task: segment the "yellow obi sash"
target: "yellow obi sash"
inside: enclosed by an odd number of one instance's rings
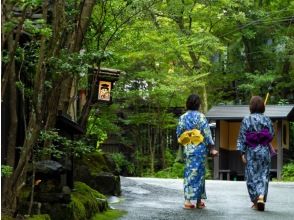
[[[179,143],[184,146],[191,143],[197,145],[198,145],[202,142],[204,138],[200,131],[196,129],[191,130],[185,131],[183,134],[182,133],[178,139],[178,143]]]

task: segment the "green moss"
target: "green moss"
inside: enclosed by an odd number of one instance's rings
[[[87,220],[91,218],[94,214],[101,212],[107,209],[108,208],[108,204],[105,196],[90,187],[84,183],[80,182],[75,182],[74,189],[76,190],[72,192],[71,197],[71,202],[68,206],[67,215],[69,220],[83,220],[83,219]]]
[[[10,216],[5,215],[1,215],[1,220],[13,220],[14,218]]]
[[[113,220],[118,218],[126,214],[126,211],[118,210],[109,210],[103,213],[96,214],[95,216],[90,219],[92,220]]]
[[[30,199],[31,191],[31,187],[24,187],[21,191],[19,197],[20,200],[23,201],[29,201]]]
[[[86,217],[86,210],[84,204],[79,200],[78,196],[71,196],[71,202],[68,206],[69,212],[70,210],[70,214],[72,217],[72,219],[85,219]]]
[[[100,152],[96,152],[89,155],[85,156],[80,160],[78,162],[79,164],[86,165],[89,169],[92,175],[96,175],[101,172],[103,171],[108,172],[110,172],[109,168],[106,161],[105,162],[104,154]]]
[[[33,216],[28,218],[28,220],[51,220],[50,216],[46,214],[41,214],[43,215],[33,215]]]

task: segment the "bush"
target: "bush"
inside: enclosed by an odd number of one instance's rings
[[[155,177],[162,178],[183,178],[184,170],[184,164],[175,162],[172,167],[169,167],[156,173],[155,176]]]
[[[116,167],[116,169],[115,171],[120,174],[131,174],[131,175],[135,173],[135,168],[134,164],[128,161],[125,156],[121,153],[115,153],[111,154],[112,158],[115,163]]]
[[[283,166],[282,175],[283,182],[284,181],[294,181],[294,162],[290,162],[292,163],[289,163]]]
[[[156,173],[155,176],[155,177],[162,178],[183,178],[185,164],[181,163],[175,162],[172,167],[169,167]],[[206,168],[205,179],[212,179],[212,172],[210,168],[209,167],[208,163],[206,163]]]
[[[175,160],[175,158],[176,152],[173,152],[171,149],[167,148],[165,150],[165,156],[166,166],[168,167],[172,166]]]
[[[14,169],[10,166],[6,165],[1,165],[1,177],[8,177],[12,174],[13,170]]]

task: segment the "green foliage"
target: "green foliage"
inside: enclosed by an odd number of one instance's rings
[[[95,150],[95,146],[92,146],[88,144],[86,139],[75,140],[71,140],[67,138],[60,135],[56,129],[51,129],[53,130],[49,130],[45,131],[45,130],[41,131],[39,139],[37,144],[35,147],[36,158],[41,158],[45,156],[52,156],[56,158],[60,158],[66,154],[70,152],[70,154],[75,156],[76,157],[80,157]],[[42,143],[46,143],[45,142],[50,144],[44,147],[43,147]]]
[[[165,157],[166,167],[169,167],[173,165],[175,161],[175,152],[172,150],[168,148],[166,148],[165,151]]]
[[[205,168],[205,179],[213,179],[213,172],[212,174],[213,168],[212,169],[213,164],[211,157],[210,159],[209,157],[206,161]]]
[[[24,22],[24,27],[25,31],[33,35],[37,35],[37,34],[45,36],[46,38],[50,38],[52,34],[52,32],[51,28],[47,26],[44,20],[45,19],[40,19],[34,20],[34,21],[30,19],[26,19]]]
[[[180,163],[176,162],[172,164],[173,165],[165,169],[159,171],[153,176],[160,178],[183,178],[185,165],[184,163]],[[206,168],[205,179],[212,179],[211,161],[211,160],[208,159],[206,164]]]
[[[10,216],[1,214],[1,219],[4,220],[14,220],[14,218]]]
[[[119,133],[119,128],[116,123],[117,121],[117,114],[116,116],[117,110],[117,105],[114,104],[110,106],[99,106],[99,109],[93,109],[90,114],[87,125],[87,135],[91,136],[96,138],[97,142],[96,145],[97,150],[98,148],[100,143],[104,143],[102,142],[107,139],[107,133]]]
[[[140,176],[151,176],[149,166],[149,155],[144,154],[138,149],[136,149],[135,154],[134,162],[135,166],[135,175]]]
[[[183,178],[184,171],[184,167],[185,165],[181,163],[174,163],[172,166],[172,167],[167,168],[156,173],[155,176],[155,177],[162,178]]]
[[[120,153],[112,153],[111,156],[113,160],[115,163],[116,167],[115,171],[120,174],[127,173],[129,175],[133,175],[135,172],[135,168],[134,164],[129,161],[124,155],[125,154],[118,152]]]
[[[79,220],[87,220],[92,218],[95,214],[103,211],[107,209],[108,207],[106,199],[106,197],[90,187],[84,183],[80,182],[75,182],[74,186],[74,190],[71,195],[71,200],[70,204],[68,204],[67,208],[68,218],[66,219]]]
[[[2,165],[1,163],[1,177],[7,177],[11,176],[11,175],[13,171],[13,167],[6,165]]]
[[[21,0],[17,2],[21,4],[22,4],[23,7],[27,6],[32,7],[40,7],[42,5],[43,1],[41,0]]]
[[[286,99],[281,99],[278,101],[278,105],[288,105],[289,103],[290,102]]]
[[[70,53],[69,55],[69,51],[67,49],[63,49],[58,57],[51,57],[47,60],[51,68],[53,79],[57,78],[65,74],[68,74],[75,75],[78,79],[85,78],[87,79],[88,74],[92,71],[90,71],[93,66],[94,61],[100,57],[101,60],[103,55],[98,54],[95,52],[88,52],[84,50],[80,51],[82,52]]]
[[[285,181],[294,181],[294,162],[289,162],[291,163],[286,164],[283,166],[282,175],[282,180]]]
[[[51,220],[50,216],[46,214],[41,214],[43,215],[34,215],[26,219],[31,220]]]

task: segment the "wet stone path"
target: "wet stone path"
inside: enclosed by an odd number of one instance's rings
[[[111,204],[112,208],[126,210],[127,214],[123,216],[120,220],[177,220],[210,219],[216,219],[257,220],[261,219],[268,220],[272,219],[277,220],[294,220],[294,183],[288,183],[270,182],[267,206],[265,212],[259,212],[250,208],[251,204],[247,191],[245,182],[208,180],[206,184],[207,197],[205,209],[186,210],[182,208],[183,202],[182,179],[166,179],[144,178],[135,178],[121,177],[122,193],[120,202]]]

